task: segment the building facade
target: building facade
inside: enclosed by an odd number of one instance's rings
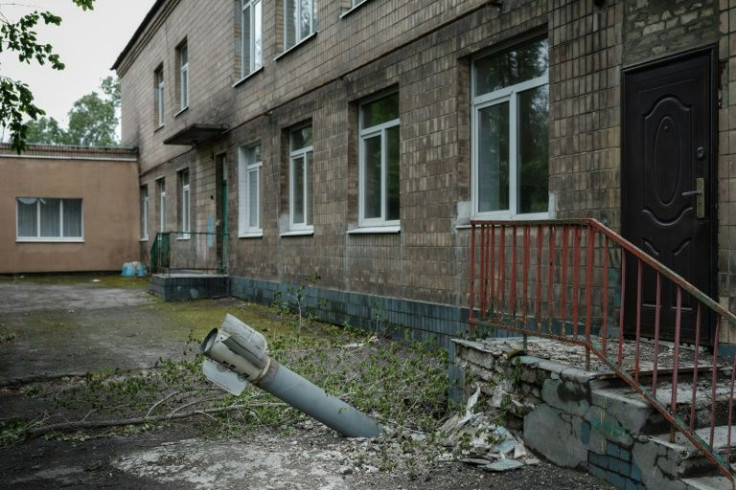
[[[93,271],[120,271],[124,263],[139,259],[139,207],[143,210],[146,196],[138,194],[138,176],[137,153],[133,150],[32,145],[21,156],[7,145],[1,145],[0,151],[0,274]]]
[[[313,310],[324,319],[367,326],[402,325],[429,335],[452,335],[463,329],[467,304],[469,229],[470,219],[543,219],[593,217],[627,236],[652,235],[649,252],[671,247],[662,256],[683,275],[698,272],[699,287],[732,309],[736,306],[736,226],[736,83],[736,3],[727,1],[521,0],[440,0],[412,2],[367,0],[158,0],[115,63],[122,85],[122,144],[139,148],[141,195],[149,196],[141,251],[146,257],[157,231],[228,233],[217,247],[230,278],[230,294],[268,302],[287,286],[309,284]]]

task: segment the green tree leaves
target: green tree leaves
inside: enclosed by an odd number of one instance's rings
[[[95,91],[83,96],[74,103],[68,114],[69,118],[69,125],[67,130],[61,128],[58,122],[53,118],[42,117],[27,124],[26,140],[28,143],[66,145],[93,146],[115,146],[117,142],[116,132],[118,121],[116,111],[120,104],[120,81],[110,75],[102,81],[101,86],[102,96]]]

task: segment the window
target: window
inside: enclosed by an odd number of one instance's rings
[[[498,218],[508,218],[522,214],[526,217],[546,217],[548,210],[548,46],[546,38],[529,41],[513,48],[474,60],[473,68],[473,206],[475,215]]]
[[[185,40],[177,49],[177,61],[179,68],[178,92],[179,100],[179,109],[183,110],[187,108],[189,104],[189,77],[188,54],[188,46]]]
[[[162,179],[157,180],[158,195],[159,209],[159,232],[166,232],[166,190],[165,181],[162,177]]]
[[[180,224],[179,231],[182,232],[179,238],[188,239],[190,230],[190,192],[189,171],[185,169],[179,172],[179,220]]]
[[[142,186],[140,189],[140,240],[148,240],[148,231],[149,209],[149,203],[148,186]]]
[[[359,116],[360,138],[359,163],[359,206],[360,226],[395,226],[399,224],[399,205],[400,201],[399,178],[399,99],[398,92],[364,104],[360,107]]]
[[[37,198],[33,197],[20,197],[16,199],[17,219],[17,241],[81,241],[83,237],[82,199]]]
[[[163,65],[161,65],[154,71],[154,96],[155,122],[158,128],[164,125],[164,80]]]
[[[240,45],[241,63],[240,76],[245,77],[262,67],[262,0],[241,0],[242,8],[240,14]]]
[[[261,144],[256,144],[240,148],[238,177],[239,193],[239,236],[261,236],[262,232],[260,222],[260,179],[262,163],[261,156]]]
[[[312,215],[312,129],[310,125],[289,132],[289,200],[290,230],[312,230]]]
[[[315,0],[284,0],[284,39],[285,49],[288,49],[302,41],[316,31],[316,24],[315,13],[316,9]]]

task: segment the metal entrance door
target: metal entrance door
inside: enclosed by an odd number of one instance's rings
[[[714,50],[706,49],[624,71],[623,85],[622,235],[712,297],[715,292],[715,193]],[[656,278],[653,273],[642,276],[642,334],[652,336],[656,303]],[[626,325],[629,334],[634,331],[636,318],[637,266],[632,259],[626,269]],[[661,293],[661,337],[673,337],[676,300],[675,288],[663,285]],[[695,314],[690,297],[683,294],[682,339],[694,338]],[[708,339],[708,319],[704,317],[702,330]]]

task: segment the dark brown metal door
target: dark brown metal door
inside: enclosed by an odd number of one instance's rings
[[[714,189],[715,185],[714,158],[713,49],[695,52],[625,71],[623,87],[622,231],[626,238],[712,297],[715,291]],[[652,272],[643,274],[642,289],[642,335],[653,336],[656,304],[656,276]],[[662,281],[660,334],[665,338],[674,336],[676,296],[675,288]],[[636,314],[637,268],[634,260],[629,260],[626,273],[626,325],[628,333],[634,333]],[[694,303],[688,294],[683,294],[682,339],[694,338],[695,318]],[[708,338],[709,320],[704,317],[701,338]]]

